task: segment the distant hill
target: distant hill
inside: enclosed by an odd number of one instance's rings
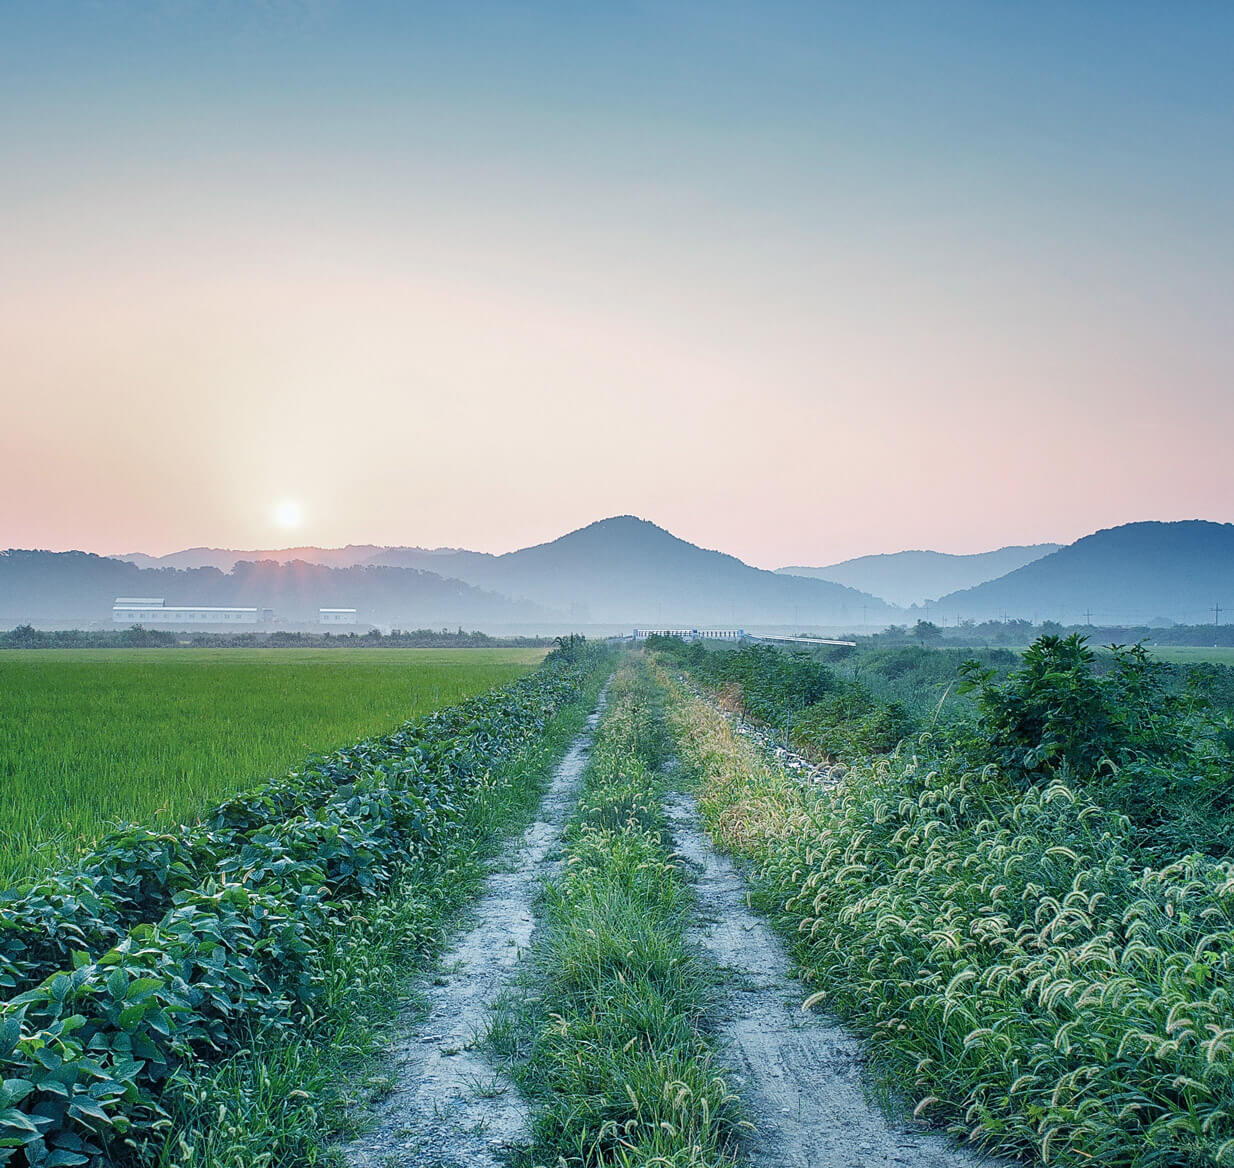
[[[1234,525],[1195,520],[1178,522],[1140,522],[1102,530],[994,580],[944,596],[937,601],[938,613],[980,620],[1003,616],[1086,624],[1086,611],[1096,625],[1143,624],[1163,617],[1182,623],[1203,623],[1213,619],[1214,603],[1234,617]]]
[[[420,547],[394,546],[384,548],[364,562],[374,565],[408,567],[431,571],[467,580],[469,572],[477,576],[484,576],[486,566],[500,558],[496,555],[455,548],[428,549]]]
[[[335,567],[352,567],[370,562],[386,549],[376,545],[348,545],[343,548],[324,548],[311,546],[277,549],[261,549],[239,550],[204,547],[190,548],[160,556],[152,556],[139,552],[127,553],[112,558],[127,561],[143,568],[170,568],[187,569],[205,567],[213,567],[229,573],[236,563],[268,561],[283,563],[298,561]]]
[[[126,561],[84,553],[13,550],[0,553],[0,625],[11,627],[20,623],[57,623],[63,626],[110,621],[114,597],[121,595],[164,597],[169,604],[271,607],[282,621],[315,622],[319,607],[355,607],[362,622],[418,628],[457,624],[494,626],[542,620],[553,616],[535,603],[514,601],[457,580],[414,569],[365,565],[337,568],[297,561],[282,565],[273,561],[241,562],[226,574],[215,567],[144,569]]]
[[[364,562],[335,567],[296,559],[290,562],[231,560],[242,553],[199,548],[157,558],[157,568],[81,553],[14,551],[0,555],[0,623],[39,622],[85,623],[108,619],[116,595],[164,596],[169,603],[269,606],[285,621],[315,620],[318,606],[357,607],[363,620],[376,624],[408,624],[414,627],[451,623],[489,629],[519,623],[566,625],[746,625],[847,626],[891,620],[897,614],[881,600],[835,583],[765,572],[728,555],[695,546],[644,520],[625,515],[597,522],[547,543],[498,556],[456,549],[389,548],[295,549],[346,561],[372,550]]]
[[[661,625],[689,623],[727,624],[839,625],[860,623],[864,611],[870,622],[891,618],[891,610],[881,600],[832,582],[779,575],[752,567],[730,555],[698,547],[645,520],[629,515],[604,519],[552,541],[499,556],[464,551],[427,553],[420,549],[388,549],[373,562],[424,565],[431,563],[434,571],[560,611],[579,622]]]
[[[822,567],[791,566],[777,569],[777,573],[829,580],[870,593],[894,605],[906,607],[994,579],[1059,549],[1059,543],[1003,547],[990,552],[960,555],[924,550],[911,550],[895,553],[865,556]]]

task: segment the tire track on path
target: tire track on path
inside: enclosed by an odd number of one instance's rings
[[[342,1149],[351,1168],[472,1168],[499,1168],[503,1152],[526,1135],[529,1113],[512,1081],[499,1073],[476,1046],[488,1023],[490,1006],[514,978],[521,955],[530,946],[534,923],[532,905],[541,879],[552,872],[556,862],[549,859],[576,799],[578,786],[605,702],[607,684],[584,728],[556,768],[536,819],[505,863],[490,873],[473,911],[474,924],[441,957],[442,974],[424,989],[428,1003],[427,1016],[418,1009],[393,1046],[395,1087],[374,1107],[376,1126]]]
[[[890,1164],[919,1168],[964,1168],[997,1163],[956,1145],[939,1132],[892,1122],[867,1095],[862,1041],[823,1014],[800,1012],[801,986],[790,974],[786,953],[771,928],[748,908],[746,883],[728,858],[717,853],[701,828],[696,804],[690,796],[675,794],[666,801],[677,852],[697,869],[696,893],[703,921],[694,932],[728,977],[720,1034],[729,1044],[725,1060],[736,1072],[731,1080],[755,1129],[742,1149],[753,1168],[882,1168]]]

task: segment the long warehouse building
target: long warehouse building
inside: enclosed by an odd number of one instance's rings
[[[245,624],[256,625],[272,619],[272,610],[245,606],[211,606],[195,605],[189,606],[167,605],[164,598],[130,597],[116,597],[111,614],[113,623],[125,624],[162,625],[168,624],[183,625]]]

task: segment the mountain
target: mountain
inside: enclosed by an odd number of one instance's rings
[[[368,563],[387,549],[374,545],[348,545],[343,548],[330,549],[311,546],[277,549],[236,550],[205,547],[196,547],[158,556],[135,552],[111,557],[132,563],[143,568],[169,568],[188,569],[204,567],[213,567],[229,573],[236,563],[270,561],[285,563],[297,561],[334,567],[349,567]]]
[[[493,628],[518,623],[568,625],[740,625],[847,626],[891,620],[895,614],[882,600],[832,582],[777,574],[752,567],[734,557],[695,546],[646,521],[624,516],[603,520],[544,544],[497,556],[456,549],[378,548],[366,562],[337,567],[294,560],[229,561],[239,553],[197,548],[157,559],[198,565],[187,567],[141,567],[129,561],[79,553],[12,551],[0,555],[0,624],[107,621],[116,595],[163,596],[171,604],[270,606],[281,621],[315,621],[318,607],[356,607],[363,622],[417,626],[447,623]],[[353,558],[367,547],[324,550]],[[202,559],[232,564],[228,572]]]
[[[421,549],[389,549],[375,561],[434,565],[433,570],[517,598],[524,598],[560,611],[580,622],[656,625],[713,624],[851,625],[890,618],[892,612],[882,600],[832,582],[780,575],[752,567],[730,555],[698,547],[645,520],[629,515],[602,520],[546,543],[497,556],[464,551],[426,553]]]
[[[414,569],[363,565],[336,568],[299,561],[283,564],[272,561],[241,562],[225,573],[212,566],[189,568],[142,568],[125,561],[85,553],[12,550],[0,553],[0,626],[11,627],[22,622],[65,625],[109,623],[115,596],[164,597],[168,604],[271,607],[282,622],[315,623],[318,607],[355,607],[362,622],[416,628],[462,623],[470,627],[541,621],[555,616],[532,602],[514,601],[463,582]]]
[[[777,573],[829,580],[870,593],[898,606],[906,607],[994,579],[1059,549],[1060,544],[1044,543],[1024,546],[1006,546],[990,552],[960,555],[924,550],[909,550],[896,553],[864,556],[823,567],[785,567],[777,569]]]
[[[1234,616],[1234,525],[1195,520],[1178,522],[1140,522],[1102,530],[994,580],[944,596],[936,602],[940,614],[980,620],[1005,616],[1070,623],[1143,624],[1163,617],[1182,623],[1204,623],[1213,619],[1215,603]]]
[[[454,548],[427,549],[420,547],[394,546],[382,549],[364,562],[374,565],[408,567],[432,571],[466,580],[469,572],[482,577],[486,565],[501,558],[495,555]]]

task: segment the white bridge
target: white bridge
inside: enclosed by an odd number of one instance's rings
[[[743,629],[727,630],[674,629],[668,628],[644,629],[635,628],[630,639],[637,642],[652,636],[673,637],[684,641],[707,640],[717,640],[740,641],[748,636]]]

